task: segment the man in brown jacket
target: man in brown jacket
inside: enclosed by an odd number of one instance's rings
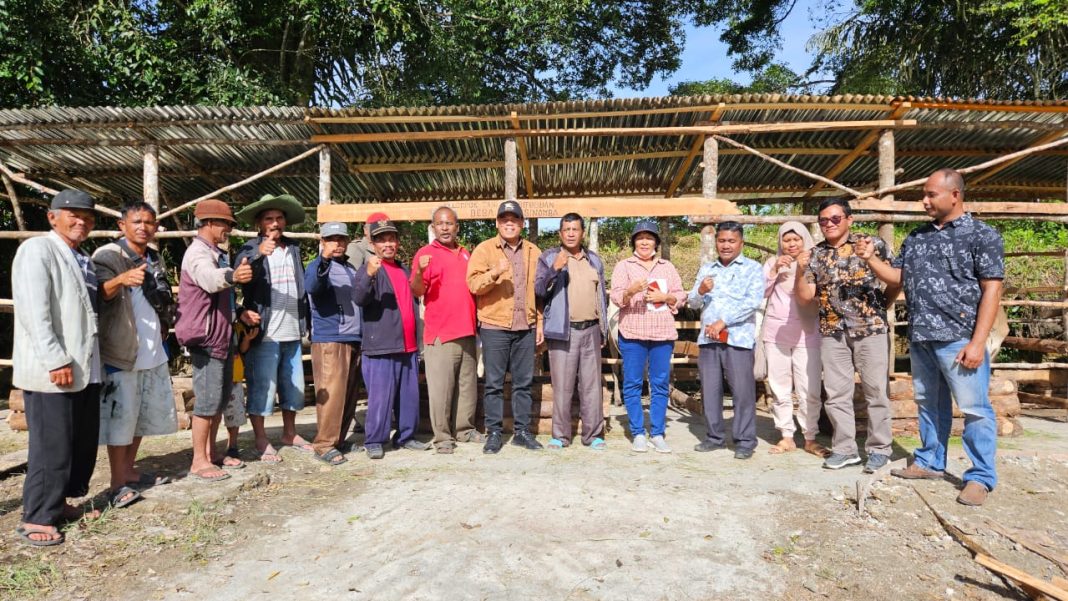
[[[484,407],[487,438],[483,453],[494,454],[500,451],[502,444],[503,410],[503,387],[506,372],[512,375],[511,399],[514,421],[514,436],[511,444],[537,451],[543,447],[530,432],[531,392],[535,347],[541,340],[541,319],[535,302],[534,279],[541,250],[521,237],[524,220],[521,206],[516,201],[504,201],[498,208],[496,224],[499,235],[478,245],[472,252],[467,271],[467,285],[475,296],[485,373]]]

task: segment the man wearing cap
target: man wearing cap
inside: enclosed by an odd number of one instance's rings
[[[252,270],[247,259],[241,261],[236,268],[231,268],[227,255],[218,246],[227,241],[235,222],[230,208],[221,200],[209,199],[197,203],[194,213],[197,225],[197,234],[183,255],[179,287],[179,307],[175,333],[178,340],[188,350],[192,364],[195,401],[192,419],[193,458],[189,473],[203,481],[219,481],[230,477],[215,465],[215,460],[223,455],[216,450],[215,440],[224,409],[230,399],[233,382],[232,324],[234,312],[233,285],[247,283],[252,279]],[[247,326],[259,323],[259,316],[253,312],[241,310],[240,318]]]
[[[97,330],[97,297],[98,281],[90,258],[78,249],[95,225],[94,202],[84,191],[67,189],[54,196],[48,218],[52,230],[44,236],[27,239],[17,249],[11,272],[15,322],[13,346],[13,385],[23,390],[29,434],[28,465],[23,491],[23,521],[15,531],[24,542],[35,547],[61,544],[65,537],[56,527],[61,520],[78,518],[78,511],[64,499],[86,496],[95,465],[99,424],[99,387],[103,377]]]
[[[112,507],[123,507],[139,499],[138,485],[150,486],[167,482],[170,478],[138,473],[134,465],[142,437],[172,434],[178,429],[165,342],[175,306],[162,257],[149,246],[155,239],[157,225],[155,209],[142,201],[135,201],[122,206],[118,226],[124,237],[98,248],[93,255],[93,262],[101,282],[100,342],[105,371],[104,389],[101,398],[100,443],[107,446],[111,473]]]
[[[354,296],[356,269],[349,264],[345,252],[349,239],[347,227],[344,223],[331,222],[322,224],[320,231],[321,239],[319,256],[310,262],[305,272],[305,287],[308,293],[311,315],[311,355],[316,404],[317,432],[312,445],[317,458],[331,465],[344,463],[344,438],[354,416],[359,382],[359,363],[361,332],[361,313]]]
[[[239,212],[238,219],[257,226],[260,235],[246,242],[238,252],[237,261],[247,259],[253,270],[253,280],[242,286],[244,307],[259,315],[261,322],[260,333],[246,355],[247,412],[254,431],[256,449],[262,461],[276,464],[282,459],[268,440],[263,419],[273,414],[276,394],[283,417],[282,445],[306,452],[313,452],[313,446],[295,432],[295,413],[303,408],[305,388],[301,341],[306,332],[309,316],[302,259],[298,242],[283,235],[287,226],[304,222],[304,209],[294,196],[284,195],[265,195]]]
[[[366,433],[365,446],[370,459],[381,459],[384,454],[384,444],[389,440],[394,408],[398,411],[396,433],[392,436],[393,447],[419,451],[427,450],[431,446],[413,439],[419,419],[418,361],[416,331],[416,301],[410,287],[408,270],[396,261],[398,243],[397,228],[390,220],[371,222],[370,235],[377,255],[368,259],[364,267],[357,271],[354,286],[356,303],[362,307],[363,322],[362,373],[368,393],[368,407],[364,426]]]
[[[511,444],[535,451],[543,447],[529,430],[532,403],[530,388],[532,383],[535,347],[541,340],[541,316],[536,304],[534,281],[541,250],[521,237],[524,220],[522,208],[517,202],[508,200],[499,205],[496,222],[498,236],[479,244],[472,253],[467,272],[467,286],[475,296],[485,371],[485,421],[487,438],[483,453],[494,454],[501,450],[503,423],[503,386],[506,372],[511,374],[511,397],[515,433]]]
[[[605,449],[602,382],[601,377],[601,350],[607,337],[604,267],[601,257],[583,246],[584,219],[576,213],[567,213],[561,219],[559,234],[561,244],[543,253],[538,262],[535,285],[536,296],[544,303],[544,336],[548,347],[553,395],[552,438],[549,442],[549,449],[560,449],[570,445],[572,436],[572,405],[577,381],[583,444],[595,450]]]
[[[363,237],[359,240],[353,240],[347,245],[346,254],[348,258],[348,262],[357,270],[361,268],[369,257],[376,256],[371,240],[370,229],[371,223],[379,221],[385,221],[389,219],[385,213],[379,212],[375,212],[368,217],[363,227]]]
[[[454,209],[442,205],[433,212],[431,225],[435,240],[417,251],[413,259],[411,285],[413,293],[424,302],[423,356],[425,362],[431,424],[434,434],[433,444],[438,453],[449,454],[454,451],[456,441],[467,442],[482,442],[483,438],[474,425],[477,403],[476,327],[475,302],[466,282],[466,273],[471,254],[457,242],[458,219]]]

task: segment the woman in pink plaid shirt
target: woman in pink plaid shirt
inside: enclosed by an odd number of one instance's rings
[[[633,438],[632,451],[646,452],[650,443],[657,452],[668,453],[672,452],[664,439],[670,370],[670,361],[677,334],[674,318],[680,305],[685,302],[686,295],[676,268],[668,261],[656,255],[660,245],[659,231],[656,222],[645,220],[636,225],[631,237],[631,244],[634,254],[616,264],[611,279],[611,301],[620,308],[618,344],[623,362],[623,398],[628,414],[630,432]],[[647,442],[641,396],[646,365],[649,373],[650,391],[650,437]]]

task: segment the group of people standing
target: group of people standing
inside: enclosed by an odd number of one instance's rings
[[[23,522],[16,532],[28,545],[45,546],[63,542],[57,523],[81,515],[65,499],[86,495],[99,443],[109,450],[111,505],[121,508],[170,478],[139,472],[134,465],[141,437],[177,431],[165,335],[172,324],[193,369],[192,477],[214,482],[245,466],[236,447],[237,428],[249,419],[257,457],[264,462],[282,461],[263,423],[278,404],[284,418],[279,442],[335,466],[355,448],[346,435],[362,428],[367,456],[380,460],[387,447],[452,454],[458,443],[481,443],[486,454],[503,449],[505,381],[510,376],[513,445],[534,451],[544,448],[530,430],[535,348],[546,343],[554,398],[550,450],[572,445],[572,399],[579,397],[580,443],[595,451],[605,449],[600,357],[608,336],[608,301],[619,307],[618,339],[632,452],[672,452],[665,435],[671,356],[677,333],[674,317],[684,305],[700,312],[699,365],[707,433],[694,449],[705,453],[728,447],[723,414],[724,380],[731,388],[734,411],[731,436],[736,459],[750,459],[757,445],[754,365],[758,341],[764,343],[774,422],[782,437],[771,453],[795,451],[794,398],[806,451],[821,456],[829,470],[861,463],[853,413],[854,374],[858,372],[868,415],[865,470],[878,470],[891,458],[887,307],[904,287],[909,315],[910,348],[922,444],[908,468],[893,472],[903,478],[942,478],[954,398],[965,415],[964,446],[972,464],[958,501],[978,506],[995,486],[996,427],[988,396],[989,359],[984,346],[996,313],[1004,273],[1002,241],[995,231],[963,211],[964,181],[954,170],[938,170],[926,181],[923,204],[933,221],[910,233],[895,258],[882,240],[853,233],[849,202],[832,198],[819,204],[818,223],[824,239],[817,245],[801,222],[786,222],[778,231],[778,253],[762,266],[743,255],[744,228],[730,220],[716,226],[717,260],[702,265],[689,292],[673,265],[658,254],[661,238],[655,222],[640,221],[630,237],[632,255],[618,262],[607,281],[603,259],[583,244],[584,218],[572,212],[562,216],[558,245],[544,252],[522,237],[524,214],[519,202],[505,201],[497,208],[497,235],[469,251],[458,242],[458,214],[445,205],[432,214],[433,241],[416,251],[410,268],[398,260],[398,229],[383,213],[369,216],[362,240],[353,241],[344,223],[322,223],[317,256],[304,267],[299,244],[285,230],[304,221],[304,209],[292,195],[265,196],[236,214],[222,200],[204,200],[195,207],[197,234],[183,256],[177,304],[172,296],[161,257],[150,247],[158,227],[153,207],[139,202],[124,206],[118,224],[124,236],[87,256],[79,248],[95,225],[94,200],[82,191],[66,190],[54,196],[49,214],[51,233],[21,244],[12,267],[15,304],[14,385],[24,390],[30,439]],[[303,408],[305,387],[301,340],[309,335],[318,432],[310,443],[295,432],[295,415]],[[433,441],[418,442],[420,354],[424,362]],[[223,248],[238,219],[255,226],[259,235],[241,246],[232,264]],[[477,429],[476,336],[481,345],[484,370],[484,434]],[[835,429],[830,450],[815,442],[821,406]],[[355,420],[355,402],[361,378],[369,396],[365,422]],[[215,444],[220,424],[230,432],[225,452]],[[648,430],[641,398],[647,381],[650,395]],[[763,327],[756,318],[766,298]]]

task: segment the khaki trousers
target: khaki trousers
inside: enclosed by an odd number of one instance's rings
[[[360,372],[360,343],[323,342],[311,344],[312,369],[315,392],[317,423],[317,432],[312,445],[317,454],[322,455],[337,447],[343,440],[354,417],[358,392]]]
[[[429,401],[429,411],[432,429],[434,434],[433,443],[437,446],[453,444],[457,439],[466,441],[475,429],[474,424],[477,406],[477,377],[476,340],[473,335],[444,342],[437,338],[433,344],[424,345],[423,353]]]
[[[867,441],[864,448],[869,455],[873,453],[890,456],[892,443],[890,402],[888,396],[888,362],[889,358],[888,339],[885,333],[859,338],[849,338],[843,334],[822,337],[820,352],[824,378],[824,384],[828,397],[824,407],[834,429],[832,440],[832,451],[837,454],[854,455],[858,453],[853,399],[855,386],[854,372],[859,373],[868,415]]]

